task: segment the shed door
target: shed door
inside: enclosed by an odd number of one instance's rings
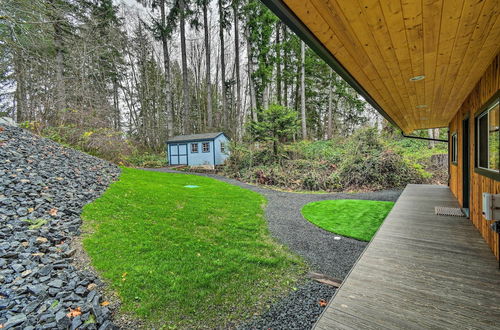
[[[188,158],[187,151],[187,144],[179,144],[178,147],[178,152],[179,160],[178,160],[180,165],[188,165],[188,161],[187,156]]]
[[[187,165],[187,144],[171,144],[169,149],[170,159],[170,164],[173,165]]]

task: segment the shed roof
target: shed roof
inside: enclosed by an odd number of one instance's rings
[[[220,135],[222,134],[226,135],[222,132],[215,132],[213,133],[192,134],[188,135],[180,135],[170,138],[167,142],[167,143],[176,142],[186,142],[191,141],[208,140],[212,140],[216,138]]]

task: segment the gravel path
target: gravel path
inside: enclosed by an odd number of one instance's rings
[[[62,146],[50,140],[42,138],[16,127],[0,125],[0,329],[113,329],[111,306],[102,306],[102,283],[93,272],[76,267],[73,261],[78,251],[72,245],[72,236],[79,235],[81,222],[80,215],[82,207],[99,196],[120,173],[119,168],[105,161]]]
[[[287,245],[291,250],[305,258],[315,271],[337,278],[342,279],[346,276],[368,243],[333,234],[320,228],[303,218],[301,210],[304,205],[314,201],[344,199],[357,199],[387,201],[396,201],[402,191],[391,190],[361,193],[328,193],[324,194],[283,192],[259,186],[252,185],[218,175],[208,174],[196,174],[213,178],[257,192],[265,196],[268,201],[265,212],[271,234],[283,244]],[[148,170],[175,173],[186,173],[163,168]]]

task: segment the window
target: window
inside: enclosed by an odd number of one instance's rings
[[[191,153],[196,153],[200,152],[198,150],[198,143],[191,143]]]
[[[499,146],[500,142],[500,137],[499,128],[500,124],[499,101],[497,96],[494,101],[487,105],[485,109],[476,119],[476,167],[494,173],[499,173],[500,165],[500,150]]]
[[[453,133],[451,137],[451,162],[455,164],[457,164],[458,160],[458,140],[457,133]]]
[[[225,153],[225,143],[223,142],[221,142],[220,149],[221,152],[224,153]]]
[[[204,153],[210,152],[210,146],[209,142],[203,142],[202,145],[202,152],[206,152]]]

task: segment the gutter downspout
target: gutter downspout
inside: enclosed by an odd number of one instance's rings
[[[431,138],[422,137],[409,135],[403,134],[405,133],[401,131],[402,136],[406,138],[421,139],[419,140],[433,141],[440,142],[449,143],[449,140],[447,140]]]

